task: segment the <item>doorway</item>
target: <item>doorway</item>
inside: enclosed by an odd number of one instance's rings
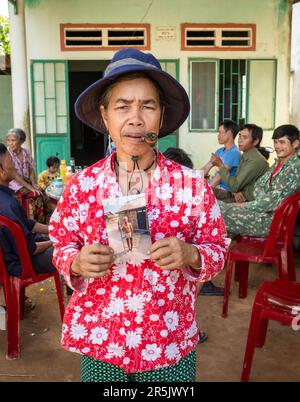
[[[75,113],[74,105],[79,95],[90,85],[101,78],[105,69],[109,62],[110,61],[85,60],[81,61],[68,61],[69,71],[69,98],[70,120],[70,139],[71,157],[75,158],[75,164],[82,167],[91,165],[105,156],[107,145],[107,137],[104,135],[91,128],[78,119]]]

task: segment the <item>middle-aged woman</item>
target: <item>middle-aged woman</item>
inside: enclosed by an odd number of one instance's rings
[[[70,179],[50,221],[50,236],[54,246],[54,263],[74,292],[66,310],[63,327],[62,346],[70,351],[82,354],[81,367],[82,381],[194,381],[196,368],[196,347],[199,337],[195,316],[196,282],[212,280],[223,267],[229,241],[226,237],[225,227],[218,205],[212,192],[199,172],[186,168],[166,158],[153,148],[155,133],[161,137],[173,132],[185,121],[189,112],[189,101],[185,89],[172,77],[163,71],[155,56],[132,49],[123,49],[115,54],[103,77],[88,88],[79,97],[75,106],[78,117],[99,132],[110,135],[116,147],[116,151]],[[114,250],[109,246],[104,214],[103,203],[130,193],[145,193],[152,245],[149,251],[149,258],[139,262],[114,264]],[[132,184],[132,178],[135,173],[143,175],[143,179]]]
[[[15,191],[20,198],[25,198],[28,200],[30,207],[30,216],[41,223],[48,223],[52,211],[49,198],[36,183],[36,180],[34,168],[34,162],[28,150],[21,146],[25,142],[26,138],[25,132],[21,129],[17,128],[13,128],[8,131],[6,138],[8,150],[12,157],[13,163],[17,171],[17,174],[15,179],[9,183],[9,187],[14,191]]]

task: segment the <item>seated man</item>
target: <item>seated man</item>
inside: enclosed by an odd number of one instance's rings
[[[254,199],[253,191],[255,182],[268,170],[269,166],[266,159],[258,149],[263,136],[263,132],[262,128],[254,124],[246,124],[240,132],[239,131],[238,142],[239,150],[243,152],[236,173],[231,176],[221,158],[216,155],[212,155],[211,161],[213,165],[218,167],[220,176],[222,180],[229,188],[229,190],[220,190],[215,194],[217,198],[226,202],[242,202],[255,200]]]
[[[234,121],[230,120],[223,120],[219,125],[218,143],[224,146],[220,148],[211,156],[217,155],[222,161],[229,175],[235,174],[238,165],[240,160],[240,153],[237,147],[234,142],[236,136],[239,130],[237,125]],[[222,179],[217,168],[212,176],[209,180],[209,184],[214,191],[215,195],[217,194],[219,189],[225,190],[229,190],[228,186]],[[206,176],[213,171],[213,166],[212,159],[205,164],[202,168],[205,177]]]
[[[28,250],[31,256],[33,266],[36,273],[54,272],[55,268],[52,264],[53,247],[51,241],[43,239],[38,233],[46,235],[48,232],[48,226],[27,218],[24,208],[21,205],[16,199],[12,190],[8,186],[9,182],[15,178],[16,174],[16,170],[12,162],[12,158],[5,145],[0,143],[0,214],[18,223],[22,228],[25,234],[27,240]],[[0,227],[0,245],[2,249],[8,273],[12,276],[21,276],[21,268],[13,237],[9,231],[4,227]],[[5,301],[2,287],[0,284],[0,305],[5,306]]]
[[[166,158],[170,159],[188,168],[193,169],[194,167],[192,160],[189,156],[184,150],[179,148],[169,147],[163,154]],[[204,282],[203,285],[199,283],[197,284],[198,288],[198,294],[208,296],[224,296],[224,288],[218,287],[214,285],[212,281]],[[206,335],[204,331],[200,331],[200,339],[206,339]]]
[[[284,199],[300,189],[300,161],[297,156],[297,149],[300,145],[299,130],[294,125],[283,125],[276,128],[273,134],[274,146],[278,158],[270,169],[255,183],[254,190],[254,200],[248,202],[227,204],[221,201],[219,203],[226,226],[228,232],[234,235],[238,234],[243,235],[266,237],[270,228],[274,212]]]

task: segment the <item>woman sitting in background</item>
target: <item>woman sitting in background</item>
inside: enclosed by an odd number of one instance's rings
[[[49,199],[36,183],[36,180],[34,168],[34,162],[28,150],[22,147],[22,144],[26,141],[26,136],[24,131],[18,128],[13,128],[8,131],[6,138],[8,150],[10,153],[15,167],[17,171],[16,179],[9,183],[9,187],[14,191],[15,191],[18,197],[28,199],[29,201],[29,213],[30,217],[35,219],[41,223],[48,223],[52,211],[51,210]]]

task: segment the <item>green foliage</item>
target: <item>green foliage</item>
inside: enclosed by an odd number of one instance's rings
[[[8,18],[0,16],[0,55],[9,55],[10,53],[9,31],[9,29]]]

